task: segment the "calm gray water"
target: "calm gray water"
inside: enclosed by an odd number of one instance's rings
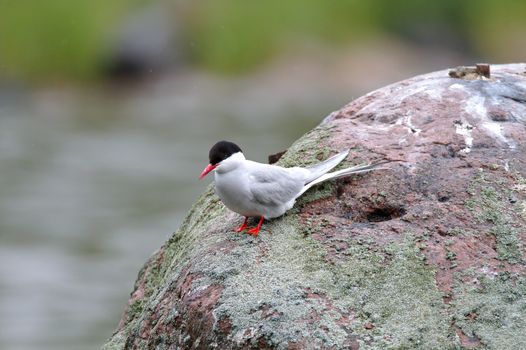
[[[284,149],[347,99],[302,83],[291,86],[279,82],[271,83],[258,80],[225,80],[189,75],[147,84],[122,92],[122,86],[109,86],[102,89],[58,89],[17,93],[0,103],[0,311],[0,349],[97,349],[115,328],[141,265],[178,226],[186,212],[211,180],[200,182],[197,177],[206,164],[209,147],[220,138],[236,140],[250,159],[265,161],[267,155]]]

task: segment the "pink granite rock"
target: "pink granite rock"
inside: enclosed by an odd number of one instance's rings
[[[283,165],[309,164],[347,147],[351,149],[347,162],[353,164],[384,159],[393,160],[388,169],[349,178],[312,188],[287,215],[269,222],[257,238],[232,232],[243,218],[226,210],[209,187],[192,209],[179,229],[142,268],[117,331],[103,348],[108,349],[370,349],[400,348],[443,349],[451,348],[526,349],[526,151],[526,64],[491,65],[491,76],[452,74],[442,71],[412,78],[367,94],[328,116],[321,124],[292,145],[279,162]]]

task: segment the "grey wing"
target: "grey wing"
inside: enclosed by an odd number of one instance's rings
[[[252,173],[250,181],[251,182],[250,189],[255,201],[263,205],[281,205],[288,202],[296,197],[304,187],[305,169],[297,168],[285,168],[274,166],[265,166]]]

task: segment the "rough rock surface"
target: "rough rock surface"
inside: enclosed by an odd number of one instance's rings
[[[384,159],[397,160],[386,170],[348,178],[312,188],[287,215],[266,223],[258,238],[232,231],[243,219],[225,208],[209,188],[196,203],[177,232],[154,254],[141,270],[118,328],[104,349],[246,349],[526,349],[526,151],[526,64],[491,66],[491,79],[454,79],[442,71],[409,79],[367,94],[327,117],[319,126],[294,143],[279,162],[283,165],[310,164],[346,147],[352,149],[346,165]]]

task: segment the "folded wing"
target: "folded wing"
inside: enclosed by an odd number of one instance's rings
[[[278,206],[288,202],[296,197],[302,190],[304,186],[306,177],[308,173],[305,169],[299,168],[284,168],[276,166],[268,166],[268,165],[258,169],[251,174],[250,188],[254,201],[263,205],[273,205]]]

